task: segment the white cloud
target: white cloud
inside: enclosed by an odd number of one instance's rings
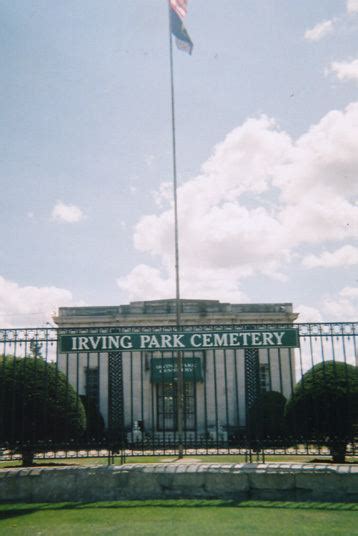
[[[329,322],[341,322],[342,320],[347,321],[358,321],[358,287],[350,287],[346,286],[336,293],[328,293],[324,295],[316,307],[300,305],[294,309],[300,313],[297,322],[311,322],[311,323],[328,321]]]
[[[61,201],[58,201],[53,208],[51,216],[54,221],[68,223],[77,223],[83,219],[84,215],[81,209],[74,205],[66,204]]]
[[[81,305],[78,303],[76,304],[72,296],[71,292],[65,289],[54,287],[21,286],[0,276],[0,326],[4,328],[24,326],[25,327],[38,327],[51,320],[53,314],[59,306],[66,306]]]
[[[334,20],[327,20],[321,22],[317,24],[312,28],[306,31],[304,35],[305,39],[311,41],[317,42],[333,32],[334,30]]]
[[[193,299],[220,299],[224,301],[245,302],[249,301],[247,296],[240,290],[237,276],[228,277],[228,272],[225,270],[202,270],[199,268],[188,272],[181,273],[181,297]],[[127,276],[117,279],[117,283],[120,289],[127,292],[128,300],[144,300],[172,298],[175,296],[174,277],[172,270],[167,270],[164,275],[158,269],[145,265],[138,265]]]
[[[248,120],[228,134],[224,140],[215,147],[212,155],[202,167],[200,174],[184,182],[178,189],[180,254],[182,286],[188,297],[196,296],[235,300],[243,297],[241,286],[244,278],[260,274],[265,276],[283,279],[299,245],[345,241],[358,238],[358,183],[356,179],[358,172],[358,103],[352,103],[344,111],[331,111],[295,141],[273,121],[264,116]],[[152,286],[162,298],[174,293],[166,286],[173,278],[173,220],[172,201],[164,185],[157,194],[158,213],[142,217],[135,227],[134,240],[136,248],[158,260],[160,269],[153,272],[151,267],[142,265],[120,279],[119,284],[131,296],[141,297],[138,288],[153,295]]]
[[[330,67],[329,72],[333,72],[339,80],[344,81],[358,81],[358,59],[344,62],[332,62]]]
[[[297,322],[302,323],[311,323],[322,322],[323,320],[321,312],[317,309],[313,307],[302,305],[298,305],[300,306],[295,307],[295,311],[299,313],[299,318],[298,316]]]
[[[347,12],[351,14],[356,13],[358,13],[358,0],[347,0]]]
[[[322,307],[326,317],[333,321],[340,321],[343,319],[347,321],[358,321],[358,287],[345,287],[336,295],[328,295],[324,297]]]
[[[262,252],[265,251],[265,267],[275,264],[277,256],[286,258],[287,253],[278,240],[281,230],[280,224],[270,210],[259,205],[249,208],[240,203],[240,197],[247,193],[254,196],[265,193],[269,188],[271,170],[281,161],[290,145],[290,141],[287,135],[276,130],[274,123],[264,117],[260,119],[251,119],[230,133],[223,142],[215,147],[213,156],[206,162],[200,175],[184,183],[178,190],[180,229],[180,247],[185,264],[194,267],[200,262],[202,268],[240,267],[243,274],[252,273],[252,264],[256,260],[261,264]],[[136,247],[140,250],[169,259],[172,251],[173,229],[172,206],[160,214],[143,217],[136,226],[134,239]],[[168,200],[167,189],[164,188],[164,202]],[[262,241],[263,232],[266,236]]]
[[[327,251],[323,251],[320,255],[309,255],[303,258],[302,263],[306,268],[317,268],[315,267],[333,268],[343,266],[350,266],[358,264],[358,248],[354,247],[350,245],[346,245],[332,252]]]
[[[128,300],[148,300],[158,298],[170,298],[174,296],[173,280],[162,277],[160,270],[144,265],[137,265],[128,276],[117,279],[118,287],[127,292]]]
[[[325,115],[317,124],[313,126],[295,142],[275,175],[274,184],[280,188],[283,201],[291,205],[295,205],[304,203],[312,208],[314,203],[323,204],[323,201],[331,201],[336,200],[345,201],[355,199],[358,192],[358,184],[356,177],[358,166],[357,141],[358,129],[358,102],[349,104],[344,111],[334,110]]]

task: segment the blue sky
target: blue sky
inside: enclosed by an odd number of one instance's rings
[[[357,187],[358,158],[357,55],[358,1],[222,0],[218,2],[190,0],[185,24],[195,45],[192,57],[174,49],[176,101],[182,291],[182,296],[248,302],[292,301],[303,319],[347,320],[357,318],[358,300],[358,222]],[[1,197],[0,292],[0,321],[3,326],[45,323],[59,305],[88,304],[120,304],[136,299],[173,297],[173,256],[171,194],[171,148],[167,3],[163,0],[84,0],[53,2],[46,0],[3,0],[0,4],[1,17],[0,168]]]

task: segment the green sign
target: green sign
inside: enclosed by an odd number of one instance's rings
[[[61,352],[99,352],[147,350],[151,351],[160,350],[172,350],[188,349],[192,350],[230,348],[242,349],[249,348],[291,348],[299,346],[299,339],[298,328],[282,328],[278,325],[276,329],[265,330],[260,328],[253,330],[241,330],[239,325],[230,331],[201,331],[199,327],[197,331],[187,332],[175,332],[171,333],[153,332],[134,333],[122,332],[114,333],[110,331],[107,333],[103,330],[91,333],[65,335],[59,334],[59,344]]]
[[[170,383],[177,380],[177,364],[175,358],[153,358],[151,361],[151,381],[155,383]],[[203,381],[201,362],[199,357],[193,358],[183,358],[182,362],[183,364],[183,377],[184,381]]]

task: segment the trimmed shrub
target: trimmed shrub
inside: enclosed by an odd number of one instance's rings
[[[10,450],[21,452],[24,465],[32,465],[34,452],[48,449],[50,445],[63,443],[68,444],[79,439],[84,432],[86,423],[85,410],[77,394],[67,380],[66,376],[52,363],[48,363],[40,357],[26,357],[0,356],[0,386],[1,400],[5,402],[0,405],[0,442],[7,445]]]
[[[305,374],[295,388],[293,393],[285,408],[286,423],[294,437],[299,435],[307,441],[314,440],[328,446],[334,461],[341,464],[345,459],[346,445],[351,440],[358,421],[358,368],[342,362],[328,361],[316,365]]]

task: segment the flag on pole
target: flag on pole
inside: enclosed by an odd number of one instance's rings
[[[175,36],[176,40],[176,44],[179,49],[191,54],[193,49],[193,44],[186,29],[185,28],[182,20],[185,16],[187,12],[187,0],[170,0],[170,13],[171,33]]]
[[[187,0],[170,0],[170,4],[171,6],[181,19],[182,19],[186,16],[187,12]]]

